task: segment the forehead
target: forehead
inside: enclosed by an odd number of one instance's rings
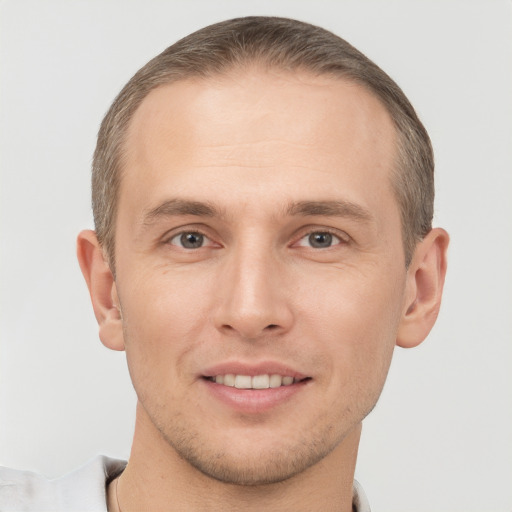
[[[297,187],[297,193],[328,194],[339,177],[347,183],[345,193],[349,194],[359,186],[366,188],[366,194],[379,194],[378,180],[388,181],[394,160],[396,134],[391,118],[381,102],[363,87],[347,80],[325,76],[314,76],[306,72],[287,72],[253,68],[207,79],[184,80],[158,87],[146,97],[134,115],[127,133],[125,148],[125,166],[121,184],[121,203],[124,194],[151,183],[157,188],[165,182],[173,182],[174,191],[189,192],[190,183],[199,199],[206,199],[220,183],[231,188],[238,187],[241,194],[254,194],[263,183],[265,187],[287,183],[291,196]]]
[[[322,75],[316,76],[304,71],[287,72],[276,70],[264,70],[254,67],[208,78],[187,79],[158,87],[149,93],[135,113],[128,129],[127,148],[132,148],[135,140],[144,143],[155,135],[167,145],[178,147],[186,141],[223,142],[224,129],[230,129],[235,121],[243,125],[250,122],[247,130],[237,130],[235,135],[230,133],[233,143],[241,141],[246,142],[246,138],[271,137],[273,132],[279,132],[284,128],[290,140],[301,141],[307,137],[312,145],[316,143],[325,147],[330,142],[336,145],[343,139],[336,140],[336,133],[346,139],[347,133],[343,130],[349,125],[353,143],[357,139],[359,144],[370,142],[377,143],[380,138],[384,146],[394,135],[394,127],[387,111],[380,101],[364,87],[349,80]],[[322,135],[324,130],[330,130],[333,136],[326,140]],[[389,135],[382,140],[385,131]],[[315,132],[313,128],[324,128]]]

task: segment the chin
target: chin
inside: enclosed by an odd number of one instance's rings
[[[207,456],[189,451],[180,455],[192,466],[206,476],[220,482],[241,486],[259,486],[279,483],[290,479],[298,474],[303,472],[321,460],[327,453],[308,451],[308,452],[281,450],[283,451],[268,451],[262,454],[240,457],[236,457],[226,454],[218,453]]]
[[[249,428],[241,443],[235,443],[234,436],[217,439],[210,435],[206,438],[183,431],[178,432],[174,429],[166,434],[162,432],[166,441],[180,457],[184,461],[204,475],[219,482],[241,486],[259,486],[280,483],[292,478],[318,463],[338,446],[342,439],[333,437],[332,429],[327,428],[314,434],[311,430],[298,437],[284,435],[276,432],[267,440],[257,437]]]

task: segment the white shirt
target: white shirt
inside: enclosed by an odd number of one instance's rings
[[[97,456],[85,465],[78,469],[62,477],[51,480],[32,472],[16,470],[0,467],[0,512],[107,512],[106,493],[106,486],[123,471],[127,462],[103,456]],[[359,483],[354,480],[354,492],[353,503],[355,512],[370,512],[370,508],[366,497]]]

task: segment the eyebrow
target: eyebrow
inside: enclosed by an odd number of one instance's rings
[[[221,212],[212,203],[179,199],[172,199],[165,201],[153,209],[146,211],[143,215],[143,225],[149,225],[156,221],[160,218],[174,216],[185,216],[189,215],[193,216],[210,217],[221,216]]]
[[[294,216],[316,216],[339,217],[344,217],[351,218],[357,221],[364,222],[369,222],[373,220],[373,216],[370,211],[358,204],[344,200],[337,200],[333,201],[301,201],[290,204],[286,211],[287,215]]]
[[[373,220],[372,214],[365,208],[355,203],[345,200],[333,200],[329,201],[299,201],[290,203],[285,209],[285,215],[290,216],[316,216],[339,217],[351,218],[360,222],[369,222]],[[176,216],[219,217],[224,217],[222,211],[212,203],[207,202],[179,199],[168,199],[154,208],[147,211],[143,214],[143,225],[147,226],[152,224],[160,218]]]

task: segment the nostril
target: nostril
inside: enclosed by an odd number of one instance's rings
[[[246,339],[254,340],[261,337],[278,335],[281,331],[282,328],[280,324],[267,324],[263,323],[257,324],[249,322],[248,323],[238,322],[239,323],[228,324],[230,323],[222,324],[220,327],[221,332],[225,335],[233,335],[237,334]]]

